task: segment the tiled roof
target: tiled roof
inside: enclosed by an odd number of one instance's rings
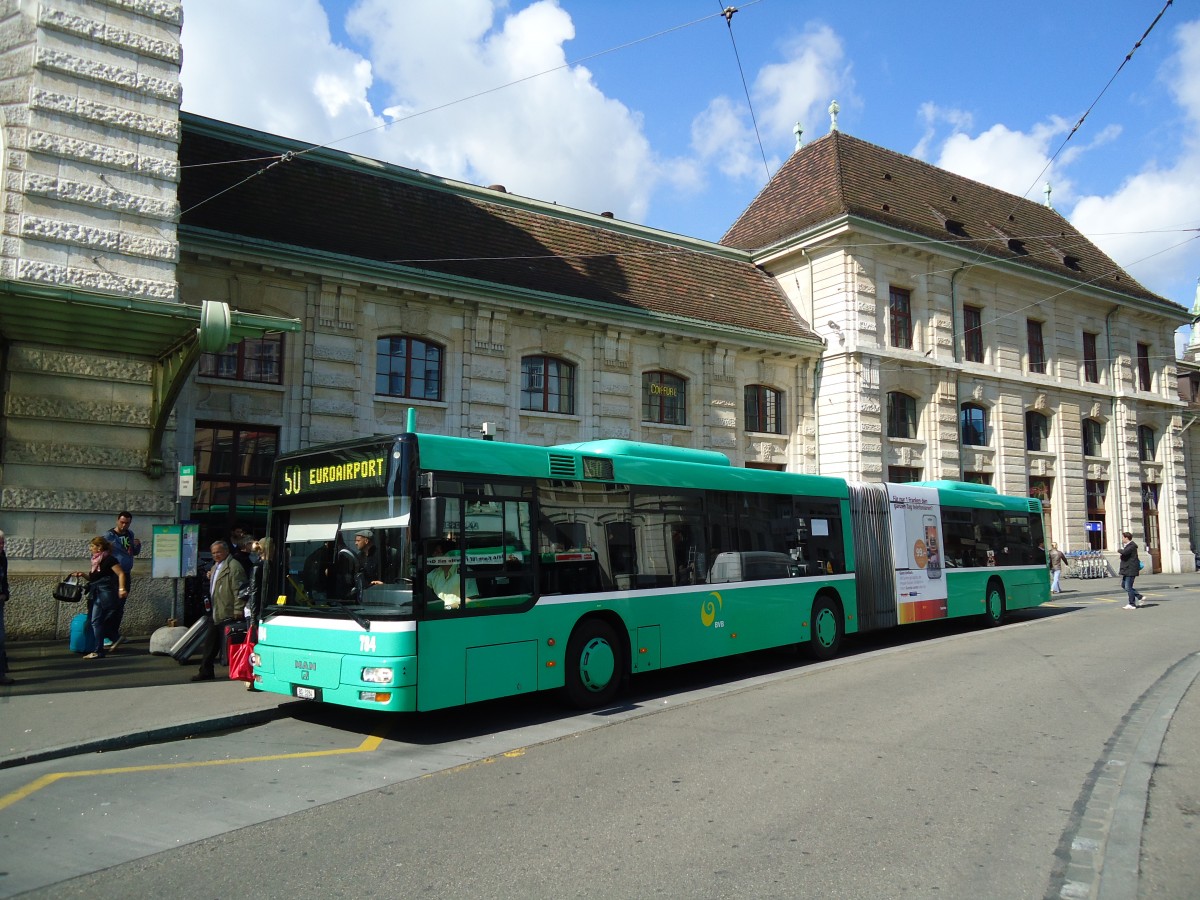
[[[250,178],[269,164],[262,159],[307,145],[185,114],[180,156],[183,168],[179,194],[182,225],[437,274],[468,278],[490,285],[535,291],[571,300],[575,299],[769,333],[789,339],[820,340],[796,316],[778,285],[740,252],[623,223],[489,191],[328,150],[301,154]]]
[[[720,243],[750,251],[763,250],[819,224],[850,215],[942,242],[953,242],[969,252],[1006,260],[1135,297],[1177,305],[1147,290],[1088,240],[1055,210],[840,132],[833,132],[795,151],[722,238]]]

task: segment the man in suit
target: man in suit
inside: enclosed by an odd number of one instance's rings
[[[215,678],[214,667],[224,635],[224,623],[242,615],[242,605],[238,595],[248,579],[245,570],[237,560],[231,557],[229,544],[223,541],[216,541],[211,546],[213,566],[209,574],[210,615],[213,623],[205,643],[204,655],[199,672],[190,679],[197,682]]]

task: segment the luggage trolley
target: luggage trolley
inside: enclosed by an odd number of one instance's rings
[[[1072,562],[1067,576],[1073,578],[1089,579],[1110,577],[1112,573],[1101,551],[1081,550],[1065,554]]]

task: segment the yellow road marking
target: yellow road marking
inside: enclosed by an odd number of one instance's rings
[[[497,761],[497,757],[489,756],[448,768],[422,775],[422,779],[443,775],[451,775],[483,765],[490,765]],[[500,754],[505,758],[519,758],[525,755],[525,748],[517,748]]]
[[[355,747],[320,751],[309,751],[228,759],[107,768],[68,772],[49,773],[31,782],[27,785],[0,798],[0,811],[44,788],[65,779],[122,774],[131,774],[189,768],[195,768],[342,755],[373,752],[382,744],[388,730],[387,726],[382,726]]]

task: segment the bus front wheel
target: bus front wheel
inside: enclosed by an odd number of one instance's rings
[[[818,596],[814,601],[811,613],[810,637],[807,648],[809,655],[817,660],[828,660],[834,658],[839,651],[844,629],[840,605],[828,596]]]
[[[570,703],[577,708],[586,709],[607,705],[617,696],[622,679],[624,656],[616,632],[610,624],[598,619],[591,619],[580,624],[572,635],[567,645],[565,683],[565,693]]]

